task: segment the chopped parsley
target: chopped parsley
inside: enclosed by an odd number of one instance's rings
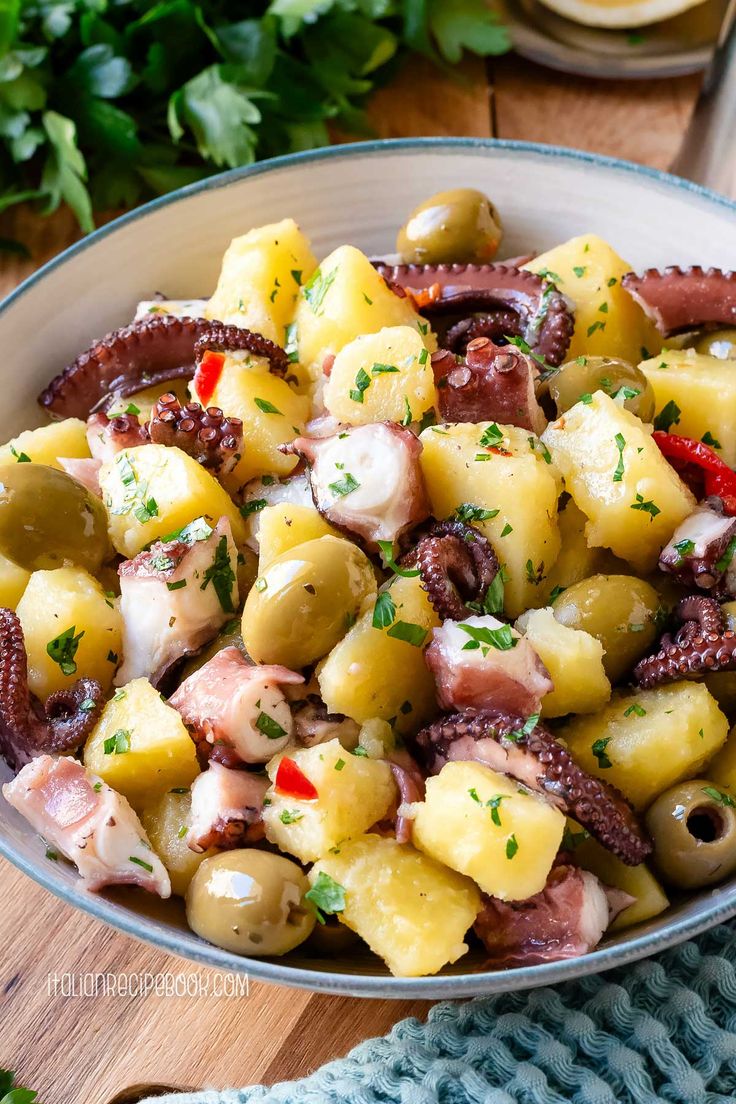
[[[513,730],[508,733],[506,738],[514,742],[518,742],[530,735],[536,726],[540,718],[540,713],[538,712],[528,717],[521,729]]]
[[[508,860],[512,860],[518,851],[519,847],[515,834],[512,834],[508,839],[506,843],[505,853]]]
[[[400,424],[403,426],[409,426],[413,419],[411,408],[408,397],[405,394],[404,398],[405,408],[405,412],[404,416],[401,420]]]
[[[364,401],[364,394],[370,385],[371,381],[369,376],[361,366],[357,373],[355,381],[355,387],[349,391],[349,396],[352,401],[362,404]]]
[[[508,795],[495,795],[484,802],[479,798],[476,788],[471,788],[468,792],[472,800],[476,803],[490,810],[491,814],[491,820],[497,827],[501,827],[501,820],[499,811],[501,803]]]
[[[721,449],[722,447],[721,443],[709,432],[711,431],[706,431],[706,432],[701,439],[703,443],[710,447],[714,449]]]
[[[614,440],[619,454],[618,463],[613,476],[613,482],[622,482],[624,471],[624,449],[626,444],[626,440],[621,433],[616,433]]]
[[[75,635],[75,625],[72,625],[52,640],[46,646],[46,651],[50,658],[59,665],[62,673],[67,676],[75,674],[77,670],[75,658],[81,638],[85,635],[84,629]]]
[[[371,374],[375,375],[399,373],[398,367],[390,364],[375,362],[371,369]]]
[[[536,567],[531,559],[526,561],[525,569],[527,581],[531,584],[536,585],[540,584],[544,577],[544,561],[540,562]]]
[[[678,424],[680,420],[681,410],[674,400],[669,400],[660,413],[655,417],[653,425],[655,430],[664,431],[668,431],[672,425]]]
[[[587,329],[587,336],[590,337],[597,331],[599,330],[603,331],[605,329],[606,323],[599,320],[595,320]]]
[[[702,787],[702,792],[716,802],[726,807],[736,808],[736,800],[731,796],[711,786]]]
[[[607,745],[611,742],[611,737],[600,738],[593,742],[591,750],[597,761],[600,769],[607,769],[612,767],[612,763],[606,752]]]
[[[268,501],[264,498],[252,500],[243,504],[238,508],[243,517],[248,517],[255,513],[259,512],[268,506]]]
[[[329,489],[337,497],[342,497],[352,492],[358,488],[361,484],[349,473],[345,473],[343,478],[327,485]]]
[[[333,268],[330,272],[323,275],[319,266],[303,288],[304,297],[315,315],[320,315],[325,298],[337,275],[337,268]]]
[[[378,543],[383,560],[388,570],[390,570],[395,574],[405,578],[418,576],[420,573],[418,569],[406,569],[399,566],[396,561],[392,541],[384,540],[379,540]]]
[[[590,833],[583,829],[577,833],[566,826],[564,830],[561,845],[562,850],[570,851],[574,850],[587,839],[590,838]]]
[[[587,266],[573,266],[573,272],[577,278],[582,278],[586,271]]]
[[[188,544],[192,544],[209,539],[214,530],[209,524],[204,517],[199,517],[178,530],[172,532],[161,538],[159,542],[163,543],[182,542]]]
[[[674,548],[678,554],[678,566],[682,564],[685,558],[693,552],[695,548],[695,543],[689,539],[684,539],[674,544]]]
[[[504,439],[504,434],[496,423],[491,423],[483,432],[478,443],[481,447],[485,447],[497,445]]]
[[[287,735],[286,730],[271,716],[261,711],[256,721],[256,728],[265,735],[270,740],[277,740],[282,738]]]
[[[120,505],[110,511],[115,515],[119,516],[131,513],[141,524],[145,524],[158,515],[158,504],[153,497],[148,496],[148,481],[139,479],[132,460],[122,451],[116,457],[115,461],[121,483],[126,489]]]
[[[168,591],[175,591],[183,588],[187,586],[187,579],[183,579],[173,582],[168,582],[166,583]]]
[[[302,285],[302,280],[303,274],[302,270],[291,270],[290,275],[291,273],[292,278],[298,287]]]
[[[283,825],[289,825],[297,823],[303,818],[303,814],[295,811],[291,812],[287,810],[283,810],[278,817]]]
[[[482,612],[494,615],[502,612],[504,603],[504,586],[507,579],[507,573],[505,567],[501,566],[490,585],[488,587],[481,603]]]
[[[498,509],[489,510],[475,505],[471,503],[464,502],[457,506],[454,512],[455,517],[459,520],[464,522],[481,521],[492,519],[498,515],[499,511]]]
[[[345,765],[345,760],[341,758],[335,762],[334,767],[334,771],[342,771]]]
[[[388,628],[394,622],[396,614],[396,608],[395,603],[389,591],[384,591],[378,594],[374,608],[372,620],[373,628],[380,629]]]
[[[566,586],[556,585],[551,591],[549,597],[549,603],[552,604],[567,588]]]
[[[80,703],[79,710],[83,712],[92,712],[96,707],[96,702],[90,697],[86,698]]]
[[[139,866],[144,869],[149,873],[153,873],[153,867],[150,863],[135,856],[129,856],[129,861],[134,864]]]
[[[283,416],[282,412],[273,404],[269,401],[258,397],[254,397],[254,403],[258,409],[267,414],[274,414]]]
[[[736,536],[731,538],[725,551],[715,565],[716,570],[721,571],[726,571],[729,567],[736,552]]]
[[[500,537],[504,537],[508,535],[513,531],[513,527],[507,522],[501,532]]]
[[[496,629],[459,623],[458,628],[469,636],[470,640],[463,646],[462,650],[474,650],[481,649],[485,658],[491,648],[503,651],[510,650],[516,646],[518,639],[512,635],[511,626],[503,625]]]
[[[317,919],[320,923],[325,924],[324,915],[333,915],[344,911],[346,903],[344,887],[338,883],[323,871],[319,871],[314,883],[304,896],[315,908]]]
[[[298,346],[297,325],[295,321],[286,326],[285,335],[285,343],[284,347],[289,363],[294,363],[298,362]]]
[[[660,508],[651,500],[644,500],[643,496],[637,493],[635,502],[631,504],[630,509],[648,513],[651,521],[661,512]]]
[[[129,730],[125,729],[118,729],[113,735],[105,739],[103,745],[104,754],[109,755],[113,754],[120,755],[127,753],[130,749],[131,743],[131,734]]]
[[[624,712],[624,717],[628,717],[634,714],[639,717],[642,717],[646,715],[646,710],[642,706],[635,702],[630,705]]]
[[[227,613],[235,613],[235,608],[232,598],[232,589],[237,577],[233,570],[228,549],[227,537],[224,535],[219,539],[212,564],[206,571],[200,588],[203,592],[211,582],[223,611]]]
[[[27,463],[31,462],[31,458],[26,453],[21,450],[20,454],[12,444],[10,448],[11,455],[15,458],[17,463]]]
[[[427,635],[428,630],[419,625],[402,621],[395,621],[388,630],[387,635],[405,642],[415,647],[421,647]]]

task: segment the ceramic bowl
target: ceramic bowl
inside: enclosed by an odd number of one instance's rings
[[[95,337],[130,320],[137,301],[159,290],[177,298],[204,295],[214,286],[223,250],[234,235],[288,215],[294,217],[311,237],[318,257],[347,241],[373,255],[392,251],[396,229],[416,203],[432,192],[461,185],[485,190],[501,210],[506,229],[504,256],[543,250],[572,236],[592,231],[608,239],[635,268],[696,263],[732,268],[736,257],[736,205],[686,182],[633,165],[552,147],[468,139],[422,139],[346,146],[287,157],[228,173],[157,200],[96,232],[41,269],[0,306],[0,345],[13,353],[5,358],[0,440],[41,421],[34,399],[44,384]],[[19,815],[0,799],[0,852],[31,877],[70,904],[135,937],[191,960],[247,974],[260,980],[328,992],[378,997],[424,998],[467,997],[547,984],[627,963],[670,946],[736,914],[736,880],[691,897],[651,921],[606,939],[595,952],[578,959],[499,972],[482,972],[482,957],[467,956],[437,977],[392,979],[378,960],[362,950],[340,959],[317,957],[301,949],[282,960],[244,959],[206,944],[186,928],[180,903],[158,903],[139,891],[123,890],[97,895],[85,891],[69,865],[46,860],[44,845]]]

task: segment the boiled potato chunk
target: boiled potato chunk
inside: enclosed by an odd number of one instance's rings
[[[600,390],[586,402],[579,402],[545,430],[542,438],[565,479],[566,488],[581,511],[587,516],[586,539],[590,545],[608,547],[642,573],[655,568],[660,551],[682,520],[692,512],[695,502],[692,494],[662,455],[651,436],[651,429]]]
[[[346,840],[360,835],[385,817],[396,800],[397,791],[389,765],[385,762],[351,754],[343,747],[337,738],[328,742],[287,753],[317,790],[318,799],[307,801],[281,794],[275,784],[266,792],[267,803],[263,814],[267,839],[281,850],[294,855],[303,862],[313,862]],[[282,756],[275,756],[268,765],[268,775],[274,783]]]
[[[733,362],[712,356],[699,354],[693,349],[664,350],[661,355],[645,361],[639,366],[649,380],[654,390],[660,427],[673,433],[707,442],[730,467],[736,466],[736,385],[733,374]]]
[[[411,847],[393,839],[369,834],[343,844],[335,853],[326,855],[313,868],[309,876],[313,887],[322,873],[344,889],[345,907],[338,915],[341,921],[360,936],[376,954],[383,958],[392,974],[407,977],[436,974],[444,965],[457,961],[469,948],[463,940],[481,908],[480,892],[471,881]]]
[[[483,764],[472,762],[448,762],[438,775],[427,780],[425,801],[412,805],[414,846],[453,869],[472,878],[484,892],[504,900],[525,900],[543,889],[560,845],[565,826],[565,818],[561,812],[505,775],[499,774]]]
[[[669,907],[670,903],[661,885],[645,863],[632,867],[624,863],[595,840],[589,837],[575,847],[574,854],[581,867],[593,873],[605,885],[614,887],[628,893],[635,900],[617,916],[607,930],[611,932],[623,930],[658,915]]]
[[[586,517],[570,498],[558,516],[561,550],[543,583],[534,605],[545,605],[555,600],[561,591],[582,580],[599,573],[625,571],[628,565],[617,559],[608,549],[589,547],[585,537]]]
[[[151,843],[169,873],[173,893],[184,898],[190,882],[202,862],[218,852],[213,848],[201,853],[194,852],[187,845],[186,834],[191,822],[191,792],[179,786],[175,791],[170,790],[162,794],[155,803],[146,806],[141,813],[141,821]]]
[[[681,780],[697,776],[703,766],[725,743],[729,724],[713,697],[701,683],[681,681],[648,690],[614,694],[609,704],[599,714],[572,718],[556,733],[567,745],[574,758],[585,770],[617,787],[637,809],[643,810],[662,792]]]
[[[535,258],[524,267],[547,276],[574,305],[575,327],[568,354],[569,361],[580,355],[619,357],[634,364],[661,349],[662,340],[653,324],[621,285],[621,278],[632,267],[618,255],[609,244],[595,235],[587,234],[570,240]]]
[[[11,560],[0,554],[0,606],[15,610],[26,588],[32,573],[17,565]]]
[[[177,531],[196,518],[203,516],[214,525],[224,515],[230,520],[234,541],[240,544],[245,538],[245,526],[238,509],[216,479],[191,457],[178,448],[154,443],[120,451],[112,461],[104,465],[100,472],[100,485],[108,514],[110,535],[116,550],[127,558],[133,557],[147,544]]]
[[[243,422],[243,444],[241,457],[234,469],[222,480],[233,493],[250,480],[264,474],[283,476],[290,473],[298,461],[296,457],[283,455],[277,447],[302,433],[309,413],[309,403],[307,398],[298,394],[282,379],[269,372],[260,359],[248,364],[228,357],[209,403],[222,409],[226,415],[240,418]]]
[[[161,696],[145,678],[133,680],[118,690],[105,707],[99,721],[87,740],[84,750],[84,764],[114,789],[123,794],[137,810],[151,804],[160,794],[173,788],[188,787],[199,772],[194,743],[177,711],[164,702]]]
[[[611,687],[604,670],[603,660],[604,650],[602,644],[594,637],[585,631],[568,627],[558,622],[551,607],[529,611],[516,621],[516,629],[524,635],[549,671],[555,688],[542,699],[542,717],[558,717],[571,713],[594,713],[608,701],[611,695]]]
[[[0,447],[0,464],[11,464],[15,462],[33,462],[43,464],[63,471],[62,465],[58,462],[58,457],[75,458],[89,458],[90,454],[86,434],[86,423],[76,418],[69,418],[32,430],[26,430]]]
[[[405,424],[418,420],[436,405],[436,395],[430,353],[418,331],[408,325],[382,328],[378,333],[361,335],[342,348],[336,357],[324,390],[324,402],[328,411],[341,422],[359,426],[387,420]]]
[[[423,447],[421,463],[434,515],[441,519],[452,515],[460,508],[477,507],[472,523],[488,537],[507,571],[503,610],[514,618],[537,603],[537,595],[544,585],[546,574],[557,558],[560,548],[560,537],[557,522],[557,504],[560,485],[559,473],[553,464],[546,462],[538,440],[526,430],[483,422],[447,424],[426,429],[420,436]]]
[[[317,669],[321,693],[329,712],[344,713],[360,724],[375,718],[392,721],[398,732],[415,731],[436,711],[435,685],[424,661],[423,647],[429,640],[432,629],[441,623],[416,577],[395,577],[381,593],[390,595],[388,599],[379,597],[379,606],[371,606],[358,620]]]
[[[292,219],[285,219],[280,222],[256,228],[232,240],[225,253],[217,286],[207,308],[207,317],[247,328],[262,334],[280,345],[284,344],[286,327],[293,319],[300,286],[307,282],[316,267],[316,260],[311,251],[309,241]]]
[[[325,536],[341,536],[322,516],[316,508],[283,502],[266,507],[260,512],[258,536],[259,546],[258,571],[261,575],[269,565],[279,556],[303,543]]]
[[[731,730],[723,747],[710,762],[707,769],[707,777],[736,796],[736,726]]]
[[[16,611],[23,630],[28,658],[29,687],[33,693],[43,700],[55,691],[70,688],[81,676],[96,679],[105,690],[109,689],[118,663],[121,648],[122,630],[121,617],[116,605],[94,578],[82,568],[65,567],[52,570],[36,571],[31,575]]]
[[[363,253],[352,246],[344,245],[332,252],[321,264],[301,290],[296,316],[299,362],[309,368],[313,381],[319,378],[325,356],[335,354],[360,335],[373,334],[386,327],[410,326],[424,336],[431,352],[436,346],[428,324],[415,311],[408,297],[401,298],[394,294]]]

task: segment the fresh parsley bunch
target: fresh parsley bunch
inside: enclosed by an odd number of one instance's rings
[[[222,0],[0,0],[0,211],[25,200],[38,200],[45,214],[68,202],[85,232],[93,228],[93,209],[128,206],[226,168],[247,164],[257,159],[328,144],[330,122],[357,136],[368,133],[362,106],[369,91],[389,75],[404,53],[416,51],[443,65],[457,64],[465,48],[485,57],[508,49],[507,36],[483,0],[274,0],[270,3]]]

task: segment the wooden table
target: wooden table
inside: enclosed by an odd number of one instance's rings
[[[48,993],[47,975],[82,971],[209,974],[134,941],[68,908],[4,862],[0,864],[2,912],[0,966],[0,1065],[16,1069],[20,1082],[38,1090],[41,1104],[104,1104],[126,1087],[146,1083],[218,1088],[301,1077],[371,1035],[384,1034],[400,1018],[427,1014],[426,1002],[361,1001],[251,984],[249,998],[65,997]],[[372,109],[375,128],[382,137],[450,134],[525,139],[577,147],[665,168],[676,151],[698,88],[698,78],[627,84],[585,81],[558,75],[509,56],[488,66],[467,64],[461,84],[441,78],[424,63],[411,64],[393,87],[377,94]],[[1,236],[17,233],[32,248],[32,261],[6,260],[0,265],[0,291],[3,295],[36,267],[75,239],[75,227],[68,213],[43,221],[28,210],[7,214]]]

